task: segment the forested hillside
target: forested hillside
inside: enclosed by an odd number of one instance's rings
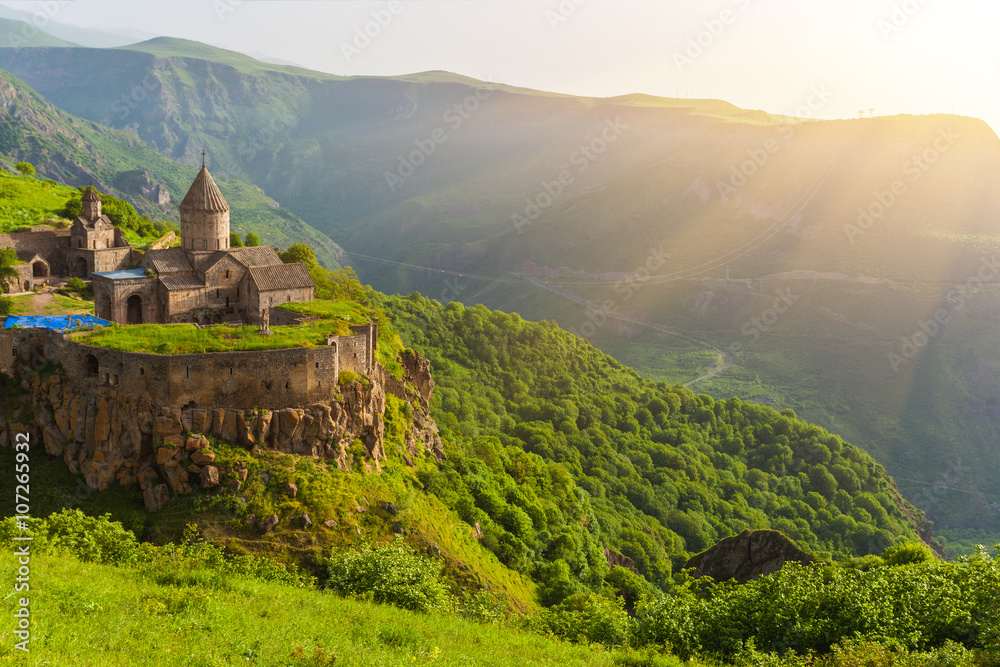
[[[422,474],[421,481],[467,521],[482,527],[483,541],[509,567],[536,574],[552,602],[584,587],[599,587],[607,571],[601,543],[632,559],[637,570],[652,584],[669,588],[671,574],[692,554],[744,529],[776,528],[818,553],[833,558],[879,553],[899,540],[916,541],[918,532],[928,535],[922,514],[899,496],[885,470],[858,447],[785,411],[734,400],[718,401],[683,388],[653,383],[549,322],[529,323],[515,315],[452,303],[445,306],[417,294],[384,299],[405,341],[431,360],[437,385],[432,408],[450,454],[439,470]]]

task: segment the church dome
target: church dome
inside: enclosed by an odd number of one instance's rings
[[[88,186],[82,197],[82,202],[102,201],[100,197],[96,191],[92,186]]]
[[[227,212],[231,209],[204,164],[200,170],[179,207],[180,211]]]

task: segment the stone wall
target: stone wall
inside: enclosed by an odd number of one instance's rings
[[[18,380],[25,372],[56,362],[63,367],[54,374],[19,381],[30,393],[35,415],[29,424],[0,422],[0,444],[8,444],[11,433],[26,432],[52,456],[61,457],[73,472],[82,474],[89,488],[102,491],[115,482],[125,485],[138,482],[148,509],[153,512],[169,500],[170,495],[225,484],[237,492],[242,483],[239,470],[218,469],[204,433],[250,448],[265,447],[283,452],[335,460],[342,469],[354,469],[351,443],[359,439],[364,445],[367,466],[378,468],[385,457],[383,434],[386,390],[413,405],[413,425],[406,437],[404,459],[426,452],[442,458],[443,448],[434,423],[429,416],[429,402],[433,388],[427,360],[412,354],[403,356],[406,380],[395,379],[376,364],[366,369],[371,382],[337,387],[338,354],[342,342],[365,358],[368,340],[377,332],[373,326],[363,334],[335,339],[336,344],[321,348],[173,356],[132,353],[82,345],[51,331],[35,329],[0,330],[0,370]]]
[[[163,355],[123,351],[85,345],[55,332],[38,329],[0,330],[0,371],[16,376],[22,369],[37,367],[46,361],[63,366],[78,392],[89,392],[110,389],[144,398],[158,405],[183,406],[221,406],[240,409],[276,409],[291,405],[306,405],[334,400],[341,390],[338,386],[339,372],[348,369],[360,375],[370,375],[376,368],[368,351],[369,332],[351,336],[331,337],[331,344],[323,347],[178,355]]]
[[[70,244],[70,230],[44,229],[38,230],[6,234],[0,234],[0,247],[13,247],[18,256],[27,259],[37,254],[44,258],[50,266],[52,273],[56,275],[68,275],[68,268],[63,255],[63,248],[68,248]]]

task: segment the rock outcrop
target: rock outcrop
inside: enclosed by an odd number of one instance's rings
[[[746,530],[739,535],[723,539],[713,547],[692,557],[686,564],[685,568],[695,568],[694,577],[710,576],[717,581],[735,579],[741,583],[776,572],[788,561],[808,563],[817,559],[802,549],[793,541],[780,532],[772,530],[762,530],[754,531]]]
[[[237,492],[246,481],[247,469],[228,469],[215,465],[215,455],[205,434],[257,451],[262,448],[334,461],[343,470],[355,469],[353,441],[363,442],[367,469],[378,469],[385,459],[384,442],[385,376],[392,379],[394,388],[413,404],[414,424],[406,440],[414,455],[422,449],[439,456],[443,453],[437,430],[427,411],[433,383],[428,374],[418,376],[421,384],[400,382],[377,367],[373,381],[341,387],[338,399],[326,404],[270,410],[158,406],[144,398],[121,393],[106,387],[95,393],[78,393],[64,371],[44,377],[38,376],[21,385],[30,392],[35,414],[31,424],[8,424],[0,419],[0,443],[8,444],[12,433],[27,432],[32,442],[41,443],[49,455],[62,458],[72,472],[82,474],[89,489],[104,490],[116,481],[122,485],[139,483],[146,507],[152,512],[167,503],[171,493],[188,494],[196,487],[208,489],[223,485]],[[415,368],[426,370],[426,364],[416,363]]]

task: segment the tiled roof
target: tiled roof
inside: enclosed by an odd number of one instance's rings
[[[266,245],[231,249],[230,252],[240,261],[247,266],[258,266],[279,265],[283,263],[272,246]]]
[[[314,287],[314,283],[305,265],[301,263],[281,264],[266,266],[253,266],[249,268],[250,277],[260,292],[307,287]]]
[[[102,201],[99,195],[93,187],[89,186],[85,192],[82,197],[82,201],[86,202],[93,201]]]
[[[180,211],[198,211],[221,212],[230,211],[229,206],[204,164],[179,206]]]
[[[193,274],[173,274],[171,275],[161,275],[160,280],[168,291],[191,289],[198,289],[205,286],[199,278]]]
[[[191,272],[193,269],[184,250],[178,246],[164,249],[154,250],[148,250],[143,260],[143,265],[149,266],[161,274],[184,272]]]

